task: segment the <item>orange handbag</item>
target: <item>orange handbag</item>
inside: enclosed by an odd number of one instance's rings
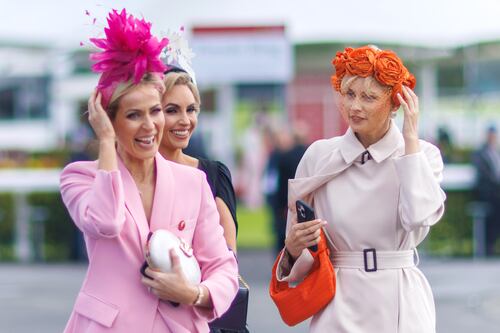
[[[322,310],[334,297],[336,288],[336,283],[335,272],[329,257],[330,253],[323,230],[321,230],[320,242],[318,244],[318,251],[315,252],[311,251],[314,261],[313,265],[309,273],[301,283],[294,287],[289,286],[288,282],[279,282],[276,277],[276,272],[281,253],[277,257],[272,270],[272,275],[270,285],[270,295],[277,307],[284,322],[289,326],[293,326],[307,319]]]

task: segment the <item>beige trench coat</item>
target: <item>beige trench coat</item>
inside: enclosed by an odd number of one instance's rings
[[[374,248],[378,251],[413,250],[425,237],[430,229],[443,215],[445,195],[439,185],[442,178],[443,163],[439,150],[429,143],[421,140],[419,153],[404,156],[404,141],[401,133],[393,121],[387,134],[378,142],[365,149],[350,128],[344,136],[315,142],[309,148],[299,164],[295,179],[289,181],[289,203],[288,230],[295,200],[302,198],[312,204],[318,217],[328,222],[324,229],[331,239],[332,251],[362,251],[368,248]],[[417,266],[404,268],[386,269],[368,272],[360,268],[336,268],[337,287],[334,299],[319,313],[312,318],[309,332],[368,333],[430,333],[435,332],[435,307],[431,289],[425,277]],[[281,268],[277,269],[277,278],[282,281],[299,282],[305,277],[312,264],[312,258],[308,250],[304,250],[292,267],[290,272],[286,277]],[[282,258],[279,267],[284,268],[286,260]],[[370,159],[362,154],[367,150],[371,154]]]

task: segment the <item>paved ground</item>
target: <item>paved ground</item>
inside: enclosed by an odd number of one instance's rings
[[[85,272],[85,264],[38,264],[30,265],[0,264],[0,333],[47,333],[62,332]],[[473,261],[469,260],[442,260],[423,258],[420,266],[430,281],[435,294],[437,310],[437,324],[439,333],[468,333],[473,332],[492,333],[500,332],[500,260]],[[270,253],[259,251],[246,251],[239,254],[242,274],[250,285],[251,289],[249,320],[251,332],[293,333],[307,331],[307,326],[303,324],[290,329],[280,321],[278,313],[268,296],[267,287],[272,258]]]

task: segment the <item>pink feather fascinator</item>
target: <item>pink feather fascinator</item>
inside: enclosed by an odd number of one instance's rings
[[[101,73],[97,88],[102,93],[102,104],[104,108],[107,108],[113,93],[120,83],[125,83],[133,80],[133,84],[138,84],[146,73],[163,73],[166,67],[160,59],[160,54],[169,41],[167,37],[159,40],[151,34],[151,23],[144,20],[137,19],[132,15],[128,15],[124,8],[119,14],[117,10],[112,10],[107,19],[108,27],[104,29],[106,38],[91,38],[90,41],[102,51],[90,54],[90,58],[94,63],[91,68],[95,73]]]

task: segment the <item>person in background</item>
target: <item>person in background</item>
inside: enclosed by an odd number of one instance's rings
[[[440,150],[442,155],[444,164],[452,163],[455,159],[454,154],[454,147],[452,138],[449,129],[443,126],[439,126],[437,130],[437,146]]]
[[[295,178],[289,182],[288,222],[285,247],[278,261],[275,279],[297,284],[305,278],[313,265],[313,257],[307,248],[319,242],[321,227],[327,236],[336,277],[336,295],[326,307],[312,317],[309,331],[314,333],[327,332],[420,332],[435,333],[435,308],[432,292],[428,282],[415,263],[416,248],[443,215],[445,195],[439,184],[442,178],[443,162],[438,148],[418,138],[419,100],[413,90],[417,81],[394,52],[370,46],[348,48],[338,53],[332,62],[335,68],[331,85],[340,93],[341,112],[349,127],[343,136],[316,141],[308,148],[298,166]],[[294,207],[297,199],[304,200],[314,207],[317,219],[298,224]],[[404,115],[402,132],[392,119],[401,105]]]
[[[224,230],[224,237],[229,248],[235,253],[237,252],[237,244],[236,239],[237,233],[236,198],[229,169],[222,162],[189,156],[183,151],[189,144],[197,125],[201,102],[199,92],[190,75],[182,70],[172,67],[176,69],[167,72],[164,77],[165,91],[162,98],[162,105],[165,118],[164,133],[159,150],[165,159],[199,169],[205,173],[217,206],[220,217],[220,224]]]
[[[89,261],[88,272],[78,295],[65,332],[173,332],[178,333],[209,332],[208,322],[220,316],[229,308],[238,288],[237,264],[233,255],[227,248],[219,222],[216,206],[203,173],[195,169],[167,161],[158,152],[165,123],[161,102],[164,85],[159,77],[166,70],[158,55],[167,43],[167,38],[159,41],[150,33],[151,24],[126,13],[113,10],[109,15],[105,38],[91,40],[102,52],[93,54],[93,71],[101,73],[98,87],[88,101],[89,121],[97,137],[99,147],[98,160],[71,163],[62,171],[60,184],[62,198],[74,222],[84,235]],[[169,251],[173,271],[161,272],[148,267],[145,272],[148,277],[142,276],[140,270],[145,258],[144,250],[151,232],[164,228],[184,239],[199,263],[202,277],[200,284],[193,284],[186,278],[175,250]]]
[[[285,244],[286,227],[288,200],[288,180],[294,178],[297,167],[306,149],[306,146],[297,132],[287,126],[282,126],[274,132],[275,146],[269,156],[265,177],[268,182],[274,182],[272,188],[272,192],[268,193],[267,200],[272,212],[273,227],[275,236],[275,254],[278,254],[283,248]]]
[[[500,235],[500,153],[498,149],[498,135],[497,128],[493,125],[487,128],[485,142],[480,149],[473,154],[472,161],[476,170],[476,182],[475,193],[478,200],[487,204],[486,221],[486,254],[491,255],[498,254],[500,250],[496,250],[496,243]]]
[[[209,154],[208,156],[207,150],[204,143],[204,139],[201,133],[199,132],[195,132],[193,136],[191,138],[188,146],[182,151],[188,155],[196,158],[209,159]]]

